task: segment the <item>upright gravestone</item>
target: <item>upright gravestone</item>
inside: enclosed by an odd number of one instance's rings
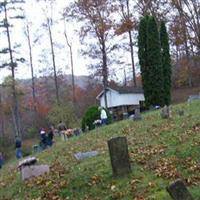
[[[162,109],[160,115],[161,113],[161,117],[164,119],[166,119],[170,118],[171,112],[169,107],[165,105]]]
[[[178,200],[193,200],[192,196],[191,195],[187,189],[185,185],[181,179],[176,180],[174,183],[173,183],[167,187],[167,190],[170,195],[173,198],[171,199]]]
[[[109,152],[111,161],[112,169],[114,177],[115,176],[119,176],[127,174],[131,172],[131,168],[129,159],[128,150],[127,140],[126,137],[115,137],[117,138],[112,138],[112,139],[108,141]]]
[[[134,118],[133,119],[137,121],[137,120],[141,120],[142,119],[141,115],[140,110],[141,109],[137,108],[135,110]]]

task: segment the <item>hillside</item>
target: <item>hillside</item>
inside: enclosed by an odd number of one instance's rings
[[[33,199],[42,200],[46,199],[51,200],[60,200],[64,199],[77,200],[115,200],[119,199],[126,200],[130,199],[139,200],[167,200],[171,199],[165,189],[169,183],[179,177],[186,180],[188,188],[195,199],[200,199],[200,136],[200,101],[195,101],[191,105],[185,104],[176,105],[172,109],[172,118],[165,120],[161,119],[159,111],[148,112],[143,115],[143,120],[136,122],[129,120],[119,122],[73,138],[66,142],[57,142],[52,148],[36,155],[39,159],[39,163],[49,164],[51,168],[49,175],[37,178],[24,183],[20,179],[20,175],[16,168],[17,163],[14,161],[6,165],[0,172],[0,199],[5,200],[16,200]],[[129,151],[132,167],[132,173],[126,177],[120,178],[113,178],[107,144],[109,138],[124,135],[128,138]],[[76,161],[73,155],[77,152],[82,151],[90,151],[95,150],[100,151],[98,156],[80,161]],[[177,113],[180,108],[185,110],[185,116],[179,116]]]
[[[75,83],[78,87],[85,89],[87,87],[88,83],[89,82],[94,83],[97,81],[92,81],[92,80],[89,76],[83,75],[77,76],[79,75],[75,75],[74,77]],[[39,82],[44,82],[48,81],[51,86],[54,86],[54,79],[51,76],[47,77],[41,77],[35,78],[36,85]],[[62,77],[60,77],[62,80],[63,81],[69,85],[71,85],[72,81],[72,76],[69,74],[65,75],[62,75]],[[31,79],[20,79],[19,81],[22,86],[31,87]],[[59,80],[59,75],[58,78]]]

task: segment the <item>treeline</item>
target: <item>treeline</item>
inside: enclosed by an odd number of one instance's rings
[[[111,80],[119,70],[123,69],[124,75],[124,84],[128,85],[138,86],[138,80],[140,80],[140,66],[142,72],[142,65],[138,63],[138,39],[139,23],[142,18],[146,16],[153,16],[157,24],[165,23],[169,38],[172,72],[172,86],[175,87],[187,86],[191,87],[199,84],[200,80],[200,20],[199,16],[200,2],[197,0],[138,0],[134,1],[126,0],[80,0],[69,3],[67,2],[60,10],[61,12],[55,13],[55,7],[59,4],[59,0],[37,0],[31,1],[32,5],[37,5],[38,12],[41,17],[36,28],[34,28],[35,19],[30,17],[31,10],[24,10],[26,4],[30,3],[30,1],[16,0],[0,0],[0,30],[1,34],[0,55],[0,67],[9,69],[12,75],[3,82],[1,89],[2,100],[0,105],[1,113],[1,135],[11,136],[24,134],[31,125],[39,127],[48,122],[48,117],[49,109],[55,106],[64,106],[69,105],[68,107],[76,113],[76,117],[82,117],[82,108],[95,101],[94,97],[99,89],[95,88],[90,85],[86,90],[82,91],[77,88],[74,79],[74,67],[78,68],[80,66],[74,66],[74,53],[73,48],[74,42],[69,34],[69,28],[72,23],[77,23],[76,33],[78,33],[81,43],[81,54],[78,56],[87,57],[89,61],[88,68],[94,77],[98,77],[102,81],[103,89],[107,88]],[[21,87],[16,80],[16,70],[22,69],[18,66],[30,66],[30,72],[32,80],[30,89],[20,88]],[[50,76],[53,83],[53,87],[46,86],[44,82],[41,85],[35,82],[35,73],[40,70],[43,76]],[[64,72],[60,70],[59,65],[66,65],[66,59],[69,60],[69,65],[72,76],[71,82],[67,83],[64,79],[60,78]],[[17,35],[19,30],[18,24],[20,24],[23,41],[19,45]],[[63,41],[58,41],[58,35],[63,37]],[[37,116],[41,109],[44,116]],[[155,51],[151,56],[160,56]],[[169,91],[171,85],[170,84],[164,89]],[[25,44],[28,49],[23,50]],[[85,104],[81,99],[85,98]],[[45,49],[41,48],[43,43]],[[157,48],[152,46],[152,49]]]

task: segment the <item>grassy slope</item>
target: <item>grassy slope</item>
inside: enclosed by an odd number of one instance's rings
[[[59,142],[51,149],[37,155],[41,163],[48,163],[51,167],[50,175],[34,179],[24,184],[20,179],[20,174],[15,170],[16,162],[10,163],[1,171],[0,184],[0,199],[17,199],[21,200],[26,199],[59,199],[88,200],[131,199],[140,200],[144,199],[153,200],[169,200],[170,198],[165,189],[169,183],[179,177],[186,179],[188,187],[195,199],[200,199],[200,189],[199,191],[200,180],[200,102],[195,102],[190,105],[183,104],[172,108],[172,119],[166,120],[161,119],[158,111],[144,114],[142,122],[134,122],[129,120],[120,122],[97,130],[81,136],[71,139],[65,143]],[[128,137],[129,151],[132,164],[132,173],[126,177],[120,178],[113,178],[108,152],[107,143],[108,138],[124,135]],[[89,158],[79,162],[74,159],[73,154],[80,151],[90,151],[92,150],[98,150],[101,154],[94,158]],[[185,116],[178,116],[177,111],[180,107],[186,109]]]

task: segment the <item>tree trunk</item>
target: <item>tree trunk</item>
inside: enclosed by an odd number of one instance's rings
[[[73,59],[73,55],[72,48],[70,45],[70,53],[71,67],[72,78],[72,82],[73,96],[73,102],[75,105],[76,100],[75,95],[75,85],[74,74]]]
[[[55,90],[56,88],[56,101],[59,106],[60,103],[59,94],[59,90],[57,76],[56,68],[55,57],[53,42],[52,36],[51,27],[49,20],[48,21],[48,26],[49,36],[51,48],[52,59],[54,72]]]
[[[107,62],[107,57],[105,44],[103,41],[102,48],[103,64],[102,75],[103,73],[103,81],[104,95],[105,107],[107,110],[108,106],[107,99],[107,93],[106,95],[108,84],[108,77]]]
[[[9,48],[10,62],[12,74],[12,88],[13,104],[13,117],[14,123],[16,127],[15,134],[16,136],[20,136],[20,131],[19,116],[18,101],[16,91],[15,74],[15,64],[14,64],[12,51],[10,35],[9,28],[7,13],[6,3],[5,5],[4,3],[5,15],[5,22],[7,37]]]
[[[188,86],[191,87],[192,87],[192,77],[190,65],[190,56],[188,44],[187,29],[185,20],[183,12],[182,2],[183,1],[179,0],[178,4],[180,4],[176,6],[180,16],[181,23],[183,30],[184,44],[186,56],[187,63],[188,75]]]
[[[2,145],[4,145],[5,136],[5,132],[4,119],[4,114],[2,102],[2,96],[0,92],[0,108],[1,122],[1,127],[2,141],[3,141]]]
[[[76,101],[75,92],[75,85],[74,72],[73,57],[72,45],[69,43],[68,38],[66,32],[64,33],[66,40],[66,42],[68,46],[70,51],[70,55],[71,67],[72,79],[72,83],[73,97],[73,103],[75,106]]]
[[[132,39],[131,30],[128,31],[129,37],[130,46],[131,52],[131,59],[132,65],[133,79],[133,85],[136,87],[137,86],[136,79],[135,67],[134,60],[134,55],[133,44]]]
[[[32,87],[32,94],[34,106],[34,111],[36,115],[36,101],[35,86],[34,73],[33,64],[32,53],[32,49],[30,37],[29,25],[27,23],[27,37],[29,49],[29,55],[30,63],[31,71]]]

